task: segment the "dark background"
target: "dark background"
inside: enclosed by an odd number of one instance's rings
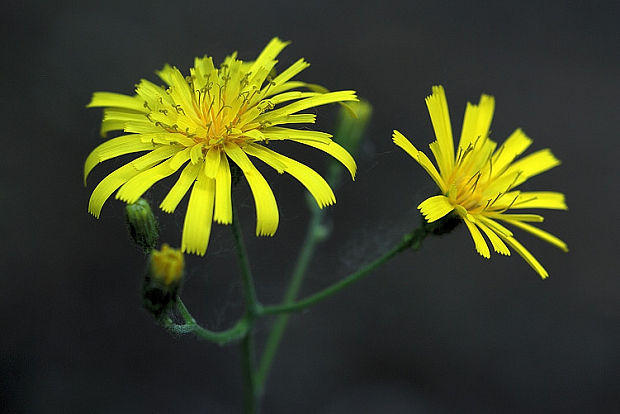
[[[618,412],[620,406],[620,281],[618,273],[618,96],[620,92],[619,11],[618,2],[418,2],[241,2],[101,1],[25,3],[5,0],[1,23],[2,66],[0,227],[3,241],[0,283],[0,409],[8,413],[239,412],[241,387],[237,347],[223,348],[188,337],[176,338],[156,326],[140,305],[139,286],[145,258],[128,243],[121,202],[110,199],[98,221],[87,213],[87,200],[96,183],[119,163],[109,160],[95,170],[86,189],[82,184],[82,161],[99,142],[100,110],[83,108],[95,90],[130,93],[141,76],[155,81],[153,71],[168,62],[187,70],[194,56],[208,54],[219,60],[236,49],[244,59],[253,59],[273,35],[294,41],[282,54],[280,69],[303,55],[313,65],[298,78],[334,89],[354,89],[374,104],[375,114],[360,156],[357,182],[345,181],[329,214],[334,236],[318,249],[303,290],[314,292],[382,252],[418,223],[415,205],[436,191],[430,177],[390,140],[391,129],[398,128],[424,150],[433,136],[423,99],[435,83],[446,86],[456,136],[459,132],[465,103],[485,92],[497,97],[492,137],[500,141],[519,126],[535,139],[533,149],[551,148],[564,165],[527,182],[524,189],[564,191],[570,208],[568,212],[545,211],[544,228],[564,239],[572,249],[568,255],[520,231],[518,237],[548,269],[551,277],[543,282],[518,255],[481,259],[464,227],[444,238],[427,240],[422,251],[402,254],[371,277],[293,319],[273,368],[263,406],[264,413],[539,412]],[[275,191],[281,211],[281,225],[275,238],[254,238],[254,204],[245,183],[236,190],[260,298],[265,304],[279,301],[307,221],[302,187],[290,177],[273,174],[261,166]],[[206,258],[189,257],[184,298],[201,322],[214,329],[226,329],[242,311],[240,284],[229,229],[215,224]],[[283,144],[281,150],[323,171],[326,158],[309,148]],[[163,240],[179,245],[185,202],[176,215],[162,218]],[[337,107],[318,109],[320,129],[332,130]],[[147,195],[158,204],[169,179]],[[259,339],[266,335],[266,326],[259,327]]]

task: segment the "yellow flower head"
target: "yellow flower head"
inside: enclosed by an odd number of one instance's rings
[[[443,86],[434,86],[426,102],[437,140],[430,144],[438,169],[423,152],[419,151],[396,129],[393,134],[393,142],[403,149],[421,165],[438,185],[442,194],[428,198],[418,206],[428,223],[435,221],[454,211],[464,221],[473,239],[477,252],[486,258],[490,257],[489,247],[482,234],[486,235],[496,252],[505,255],[511,255],[506,243],[519,253],[533,269],[545,278],[549,275],[541,264],[514,237],[512,232],[499,222],[504,222],[527,231],[567,252],[567,245],[556,237],[527,223],[544,221],[542,216],[533,214],[507,214],[507,210],[530,208],[567,209],[563,194],[555,192],[523,192],[514,189],[531,177],[561,164],[548,149],[540,150],[518,160],[515,159],[524,152],[533,141],[517,128],[501,146],[489,138],[489,129],[494,111],[494,97],[482,94],[478,105],[467,103],[460,140],[455,153],[448,107]]]
[[[184,260],[183,253],[178,249],[171,248],[168,244],[163,244],[161,250],[153,250],[151,254],[150,269],[150,274],[155,280],[163,282],[167,286],[177,282],[182,278],[184,269]]]
[[[279,217],[278,208],[270,186],[247,155],[257,158],[281,173],[287,172],[307,188],[321,208],[335,202],[334,194],[325,180],[312,169],[266,147],[269,141],[291,140],[324,151],[343,163],[354,179],[356,164],[350,154],[331,139],[327,133],[283,126],[289,124],[315,123],[316,114],[300,112],[313,107],[331,103],[357,100],[354,91],[325,92],[313,85],[291,79],[310,65],[302,58],[272,78],[277,56],[288,43],[274,37],[254,61],[246,62],[239,60],[234,53],[226,58],[219,68],[215,67],[211,57],[196,58],[189,76],[183,76],[178,69],[167,65],[156,74],[168,85],[163,87],[143,79],[136,85],[136,95],[130,96],[107,92],[95,92],[88,107],[105,107],[101,129],[102,136],[113,130],[123,130],[125,134],[107,141],[95,148],[87,158],[84,168],[84,180],[98,163],[125,154],[147,151],[149,152],[116,170],[102,180],[93,191],[89,203],[89,212],[98,218],[104,202],[118,189],[115,197],[131,204],[158,181],[182,169],[178,179],[160,205],[165,212],[172,213],[187,192],[191,191],[183,228],[182,251],[205,255],[212,221],[227,224],[232,223],[231,184],[231,160],[243,172],[254,196],[257,218],[256,235],[273,235],[278,227]],[[304,86],[313,91],[298,91]]]

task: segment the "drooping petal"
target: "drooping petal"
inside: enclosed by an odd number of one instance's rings
[[[215,203],[214,220],[219,223],[224,224],[231,224],[233,219],[231,188],[231,173],[227,158],[227,157],[222,154],[216,178],[216,190]]]
[[[140,173],[133,177],[122,186],[117,193],[116,198],[129,203],[135,203],[142,195],[145,192],[158,181],[171,175],[177,171],[189,158],[189,154],[186,150],[177,153],[184,156],[181,158],[172,158],[154,167]]]
[[[470,233],[475,244],[476,251],[482,256],[486,258],[490,258],[490,251],[487,244],[482,235],[480,231],[474,222],[472,222],[469,216],[463,219]]]
[[[289,139],[292,141],[298,142],[315,148],[325,152],[333,157],[345,166],[349,172],[353,180],[355,179],[356,169],[357,168],[355,160],[353,158],[344,148],[334,141],[330,141],[327,145],[321,142],[315,141],[302,140],[294,139]]]
[[[202,166],[202,164],[197,164],[189,163],[184,169],[176,183],[172,187],[160,205],[160,208],[167,213],[173,213],[179,203],[195,181]]]
[[[548,277],[548,273],[545,269],[532,254],[513,237],[507,237],[499,233],[498,235],[524,259],[540,276],[544,279]]]
[[[316,171],[305,165],[260,145],[252,144],[245,147],[245,152],[260,159],[280,172],[284,171],[288,173],[298,180],[301,184],[305,186],[315,199],[319,207],[322,208],[335,203],[335,196],[330,186]]]
[[[104,178],[96,187],[90,197],[89,202],[88,211],[98,218],[103,205],[113,192],[140,172],[153,166],[162,160],[168,158],[175,153],[168,147],[160,147],[147,154],[119,168]]]
[[[204,172],[207,177],[211,178],[215,178],[219,170],[220,162],[221,158],[221,151],[218,147],[213,147],[209,149],[205,158],[205,167]]]
[[[516,227],[518,227],[553,245],[557,247],[566,252],[568,252],[568,248],[566,243],[557,237],[545,231],[534,226],[530,225],[518,220],[511,219],[507,219],[506,215],[502,215],[497,218]]]
[[[85,162],[84,169],[84,182],[86,185],[86,180],[89,174],[96,165],[103,161],[123,155],[136,152],[151,150],[155,148],[154,144],[150,142],[146,143],[141,140],[140,136],[131,134],[133,135],[126,135],[113,138],[99,145],[90,153]]]
[[[424,201],[417,207],[421,212],[429,224],[430,223],[440,219],[452,211],[454,207],[447,197],[442,195],[438,195],[429,198]]]
[[[420,164],[436,183],[444,194],[447,190],[443,179],[429,158],[424,153],[420,151],[403,135],[398,131],[394,129],[392,138],[394,143],[405,151],[415,160]]]
[[[489,227],[480,220],[476,219],[476,225],[481,229],[482,229],[485,234],[489,239],[495,251],[503,255],[510,256],[510,251],[498,235]]]
[[[496,221],[487,217],[481,215],[477,215],[477,220],[483,223],[487,226],[498,235],[508,237],[512,237],[513,235],[512,231],[507,228]]]
[[[243,150],[234,144],[230,144],[225,147],[226,154],[241,168],[254,196],[257,219],[256,233],[258,236],[265,235],[273,235],[277,229],[279,221],[279,213],[276,201],[273,193],[269,185],[260,172],[257,170]]]
[[[212,223],[215,192],[215,180],[207,177],[204,173],[199,173],[191,193],[183,226],[182,245],[182,252],[193,253],[200,255],[204,255],[208,245]]]
[[[432,86],[432,94],[426,97],[426,103],[434,129],[440,151],[435,155],[439,157],[437,160],[442,176],[447,176],[453,167],[454,161],[454,145],[451,125],[447,102],[443,86]]]

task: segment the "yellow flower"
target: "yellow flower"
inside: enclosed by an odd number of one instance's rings
[[[521,129],[515,130],[501,146],[489,138],[489,129],[494,111],[494,97],[482,94],[478,105],[467,104],[460,140],[455,153],[448,107],[443,86],[434,86],[426,102],[437,140],[430,144],[438,169],[423,152],[419,151],[396,129],[393,134],[393,142],[403,149],[421,165],[438,185],[442,194],[428,198],[418,206],[428,223],[435,221],[454,211],[464,221],[472,237],[479,254],[486,258],[490,257],[489,247],[482,234],[486,235],[496,252],[505,255],[511,255],[506,243],[520,254],[533,269],[544,279],[549,274],[529,251],[518,242],[511,231],[502,225],[500,221],[522,229],[566,251],[568,246],[556,237],[527,223],[544,221],[542,216],[533,214],[506,214],[509,209],[540,208],[566,210],[564,195],[556,192],[527,192],[514,189],[533,176],[548,170],[560,164],[549,149],[540,150],[516,161],[532,142]]]
[[[177,282],[182,278],[184,269],[184,258],[182,252],[178,249],[171,248],[168,244],[163,244],[161,250],[153,250],[151,254],[150,269],[150,275],[156,280],[162,282],[167,286]]]
[[[182,251],[205,255],[213,220],[228,225],[232,220],[230,160],[237,165],[246,177],[254,197],[257,217],[256,235],[274,235],[279,221],[278,208],[270,186],[247,155],[257,158],[281,173],[287,172],[307,188],[321,208],[335,202],[334,194],[325,180],[312,169],[266,147],[269,141],[290,140],[322,150],[344,164],[354,179],[356,164],[350,154],[331,139],[331,135],[323,132],[291,128],[282,125],[314,123],[317,115],[300,112],[313,107],[331,103],[357,100],[354,91],[326,92],[313,85],[291,79],[310,65],[302,58],[272,78],[276,57],[288,43],[274,37],[254,61],[246,62],[239,60],[234,53],[226,58],[219,68],[215,68],[211,57],[196,58],[190,76],[184,77],[178,69],[167,65],[156,73],[169,87],[162,87],[143,79],[136,85],[136,95],[130,96],[107,92],[95,92],[88,107],[105,107],[101,129],[102,136],[113,130],[123,130],[126,134],[109,140],[95,148],[87,158],[84,168],[84,180],[98,163],[122,155],[145,151],[149,152],[116,170],[102,180],[93,191],[89,203],[89,212],[98,218],[104,202],[118,189],[115,197],[131,204],[158,181],[173,174],[185,165],[178,179],[159,206],[164,212],[172,213],[186,193],[191,190],[183,228]],[[296,91],[304,86],[313,91]]]

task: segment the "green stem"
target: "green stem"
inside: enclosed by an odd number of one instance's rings
[[[325,238],[326,233],[322,226],[322,220],[323,216],[322,211],[314,204],[311,210],[312,214],[308,226],[305,239],[298,257],[290,282],[283,299],[283,304],[292,304],[299,292],[306,271],[318,243]],[[289,315],[284,314],[279,316],[274,323],[265,344],[265,348],[261,357],[257,372],[256,385],[259,393],[263,392],[265,383],[289,319]]]
[[[241,363],[244,387],[244,409],[245,413],[250,414],[256,413],[258,403],[256,383],[256,376],[254,360],[254,348],[252,331],[248,333],[241,341]]]
[[[189,312],[179,297],[177,300],[177,308],[181,314],[184,320],[184,325],[175,324],[168,320],[163,322],[164,326],[171,332],[177,334],[194,334],[197,338],[207,340],[222,345],[238,340],[246,336],[249,328],[249,326],[247,318],[242,318],[230,329],[218,332],[207,329],[199,325]]]
[[[257,299],[255,288],[252,276],[247,254],[239,224],[238,215],[233,204],[233,221],[231,227],[235,242],[235,245],[237,254],[241,268],[243,285],[246,305],[248,313],[253,316],[257,315],[259,312],[261,307]]]
[[[288,313],[302,310],[323,300],[340,291],[371,273],[374,270],[404,250],[411,247],[419,247],[422,241],[429,232],[423,227],[405,236],[400,243],[378,258],[355,272],[317,293],[297,302],[279,305],[262,307],[262,315]]]
[[[258,404],[258,395],[256,385],[256,371],[254,351],[253,329],[256,315],[258,316],[262,308],[257,299],[254,283],[239,223],[238,215],[233,203],[233,220],[231,228],[234,236],[236,250],[241,269],[246,308],[246,315],[245,319],[248,325],[245,335],[242,339],[241,344],[241,363],[243,375],[244,391],[244,406],[246,414],[252,414],[256,412]]]

